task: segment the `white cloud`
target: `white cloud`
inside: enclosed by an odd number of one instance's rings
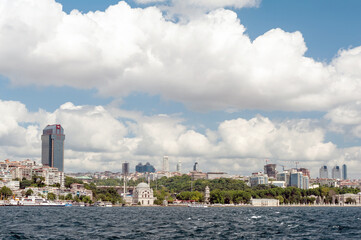
[[[269,159],[279,165],[286,165],[294,167],[286,161],[299,161],[301,166],[311,168],[313,175],[317,175],[319,165],[326,163],[334,164],[352,161],[353,166],[361,165],[361,160],[358,154],[360,148],[340,149],[330,142],[324,141],[325,130],[317,126],[314,120],[301,119],[276,122],[262,116],[258,116],[249,120],[239,118],[222,122],[217,129],[207,129],[205,135],[183,124],[183,120],[173,116],[161,115],[145,116],[140,113],[100,106],[76,106],[72,103],[65,103],[52,113],[41,110],[34,112],[29,112],[23,103],[10,101],[0,101],[0,114],[7,117],[0,123],[0,155],[14,160],[28,158],[40,161],[41,136],[43,128],[48,124],[60,123],[64,127],[66,136],[65,145],[65,165],[66,171],[88,171],[109,170],[116,171],[121,169],[121,162],[127,160],[134,166],[139,162],[144,162],[148,161],[160,168],[162,155],[170,155],[171,165],[176,165],[178,158],[182,160],[185,172],[190,169],[195,161],[199,161],[202,171],[225,171],[234,174],[238,173],[245,174],[261,170],[265,159]],[[358,173],[350,171],[350,175]]]
[[[167,0],[134,0],[136,3],[141,4],[148,4],[155,3],[164,2]]]
[[[219,9],[184,23],[167,21],[158,7],[140,8],[133,9],[123,1],[103,12],[98,11],[84,14],[77,11],[67,14],[61,11],[61,6],[52,0],[27,1],[23,0],[5,0],[0,11],[0,74],[8,77],[13,84],[33,84],[43,86],[61,86],[65,85],[78,88],[96,88],[103,96],[123,97],[134,91],[160,95],[165,98],[185,103],[188,107],[199,110],[220,109],[258,109],[303,111],[321,110],[326,111],[336,106],[360,100],[361,79],[358,67],[361,61],[360,47],[341,51],[331,64],[326,64],[304,56],[307,48],[300,32],[289,33],[279,29],[272,29],[251,42],[235,12],[229,10]],[[231,1],[227,2],[211,1],[209,5],[223,7],[226,3],[237,8],[248,1]]]

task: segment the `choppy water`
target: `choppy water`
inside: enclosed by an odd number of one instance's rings
[[[336,208],[320,207],[288,208],[284,207],[276,208],[242,208],[238,207],[230,208],[194,208],[172,207],[165,208],[155,207],[101,208],[87,208],[73,207],[67,208],[45,207],[0,207],[0,239],[7,239],[361,239],[361,208],[354,207]]]

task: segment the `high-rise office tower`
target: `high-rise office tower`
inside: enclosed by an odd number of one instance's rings
[[[332,173],[332,178],[335,179],[341,179],[341,170],[339,166],[335,166],[334,168],[333,166]]]
[[[163,159],[163,171],[165,172],[169,172],[169,160],[168,156],[164,156]]]
[[[129,163],[128,162],[124,162],[123,164],[122,162],[122,173],[125,177],[126,176],[129,174]]]
[[[264,173],[267,174],[268,177],[276,178],[277,173],[276,170],[276,164],[268,164],[264,166]]]
[[[326,165],[325,165],[321,167],[319,171],[319,177],[322,178],[326,178],[327,180],[328,176],[328,170]]]
[[[59,123],[54,125],[48,125],[43,131],[43,135],[41,136],[42,142],[42,164],[48,166],[57,168],[59,171],[64,172],[64,141],[65,139],[64,130]]]
[[[182,168],[182,164],[180,160],[179,160],[176,166],[176,171],[180,173],[182,169],[180,168]]]
[[[342,169],[342,176],[344,180],[347,180],[348,179],[347,172],[347,168],[346,164],[343,164]]]
[[[193,167],[193,171],[198,172],[198,162],[195,162],[194,166]]]

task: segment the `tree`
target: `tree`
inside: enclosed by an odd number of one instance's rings
[[[8,199],[9,196],[12,196],[13,193],[12,193],[11,189],[5,186],[1,188],[0,192],[1,196],[5,198],[6,199]]]
[[[73,200],[72,194],[70,193],[69,193],[65,196],[65,200]]]
[[[26,197],[30,196],[34,193],[32,189],[28,189],[25,194]]]
[[[48,193],[47,195],[47,199],[50,200],[56,200],[56,195],[53,193]]]
[[[20,181],[20,189],[26,189],[24,188],[28,187],[32,185],[32,181],[30,180],[24,179],[24,177],[22,181]]]
[[[65,186],[66,188],[70,188],[71,184],[75,183],[82,184],[83,184],[83,180],[82,182],[81,180],[66,176],[65,179]]]

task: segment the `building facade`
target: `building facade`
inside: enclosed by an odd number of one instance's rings
[[[342,169],[342,174],[343,180],[347,180],[348,179],[347,172],[347,168],[346,164],[343,164]]]
[[[152,165],[148,162],[144,165],[141,163],[140,163],[135,167],[135,171],[139,173],[154,173],[156,171],[153,165]]]
[[[325,165],[321,167],[319,171],[319,178],[323,178],[327,179],[328,177],[328,169],[326,165]]]
[[[64,141],[65,139],[64,130],[59,123],[54,125],[48,125],[43,131],[43,135],[41,136],[42,142],[42,164],[48,166],[57,168],[59,171],[64,172]]]
[[[153,195],[153,191],[148,184],[143,182],[137,185],[135,190],[133,194],[133,203],[145,206],[154,205],[154,201],[155,199]]]
[[[264,173],[267,174],[268,177],[271,178],[276,178],[276,173],[277,175],[276,168],[276,164],[268,164],[264,166]]]
[[[164,156],[163,159],[163,171],[165,172],[169,172],[169,157],[168,156]]]
[[[335,179],[342,179],[341,176],[341,168],[338,166],[334,166],[332,170],[332,178]]]
[[[128,162],[124,162],[123,164],[122,162],[122,172],[123,176],[127,176],[129,173],[129,163]]]

